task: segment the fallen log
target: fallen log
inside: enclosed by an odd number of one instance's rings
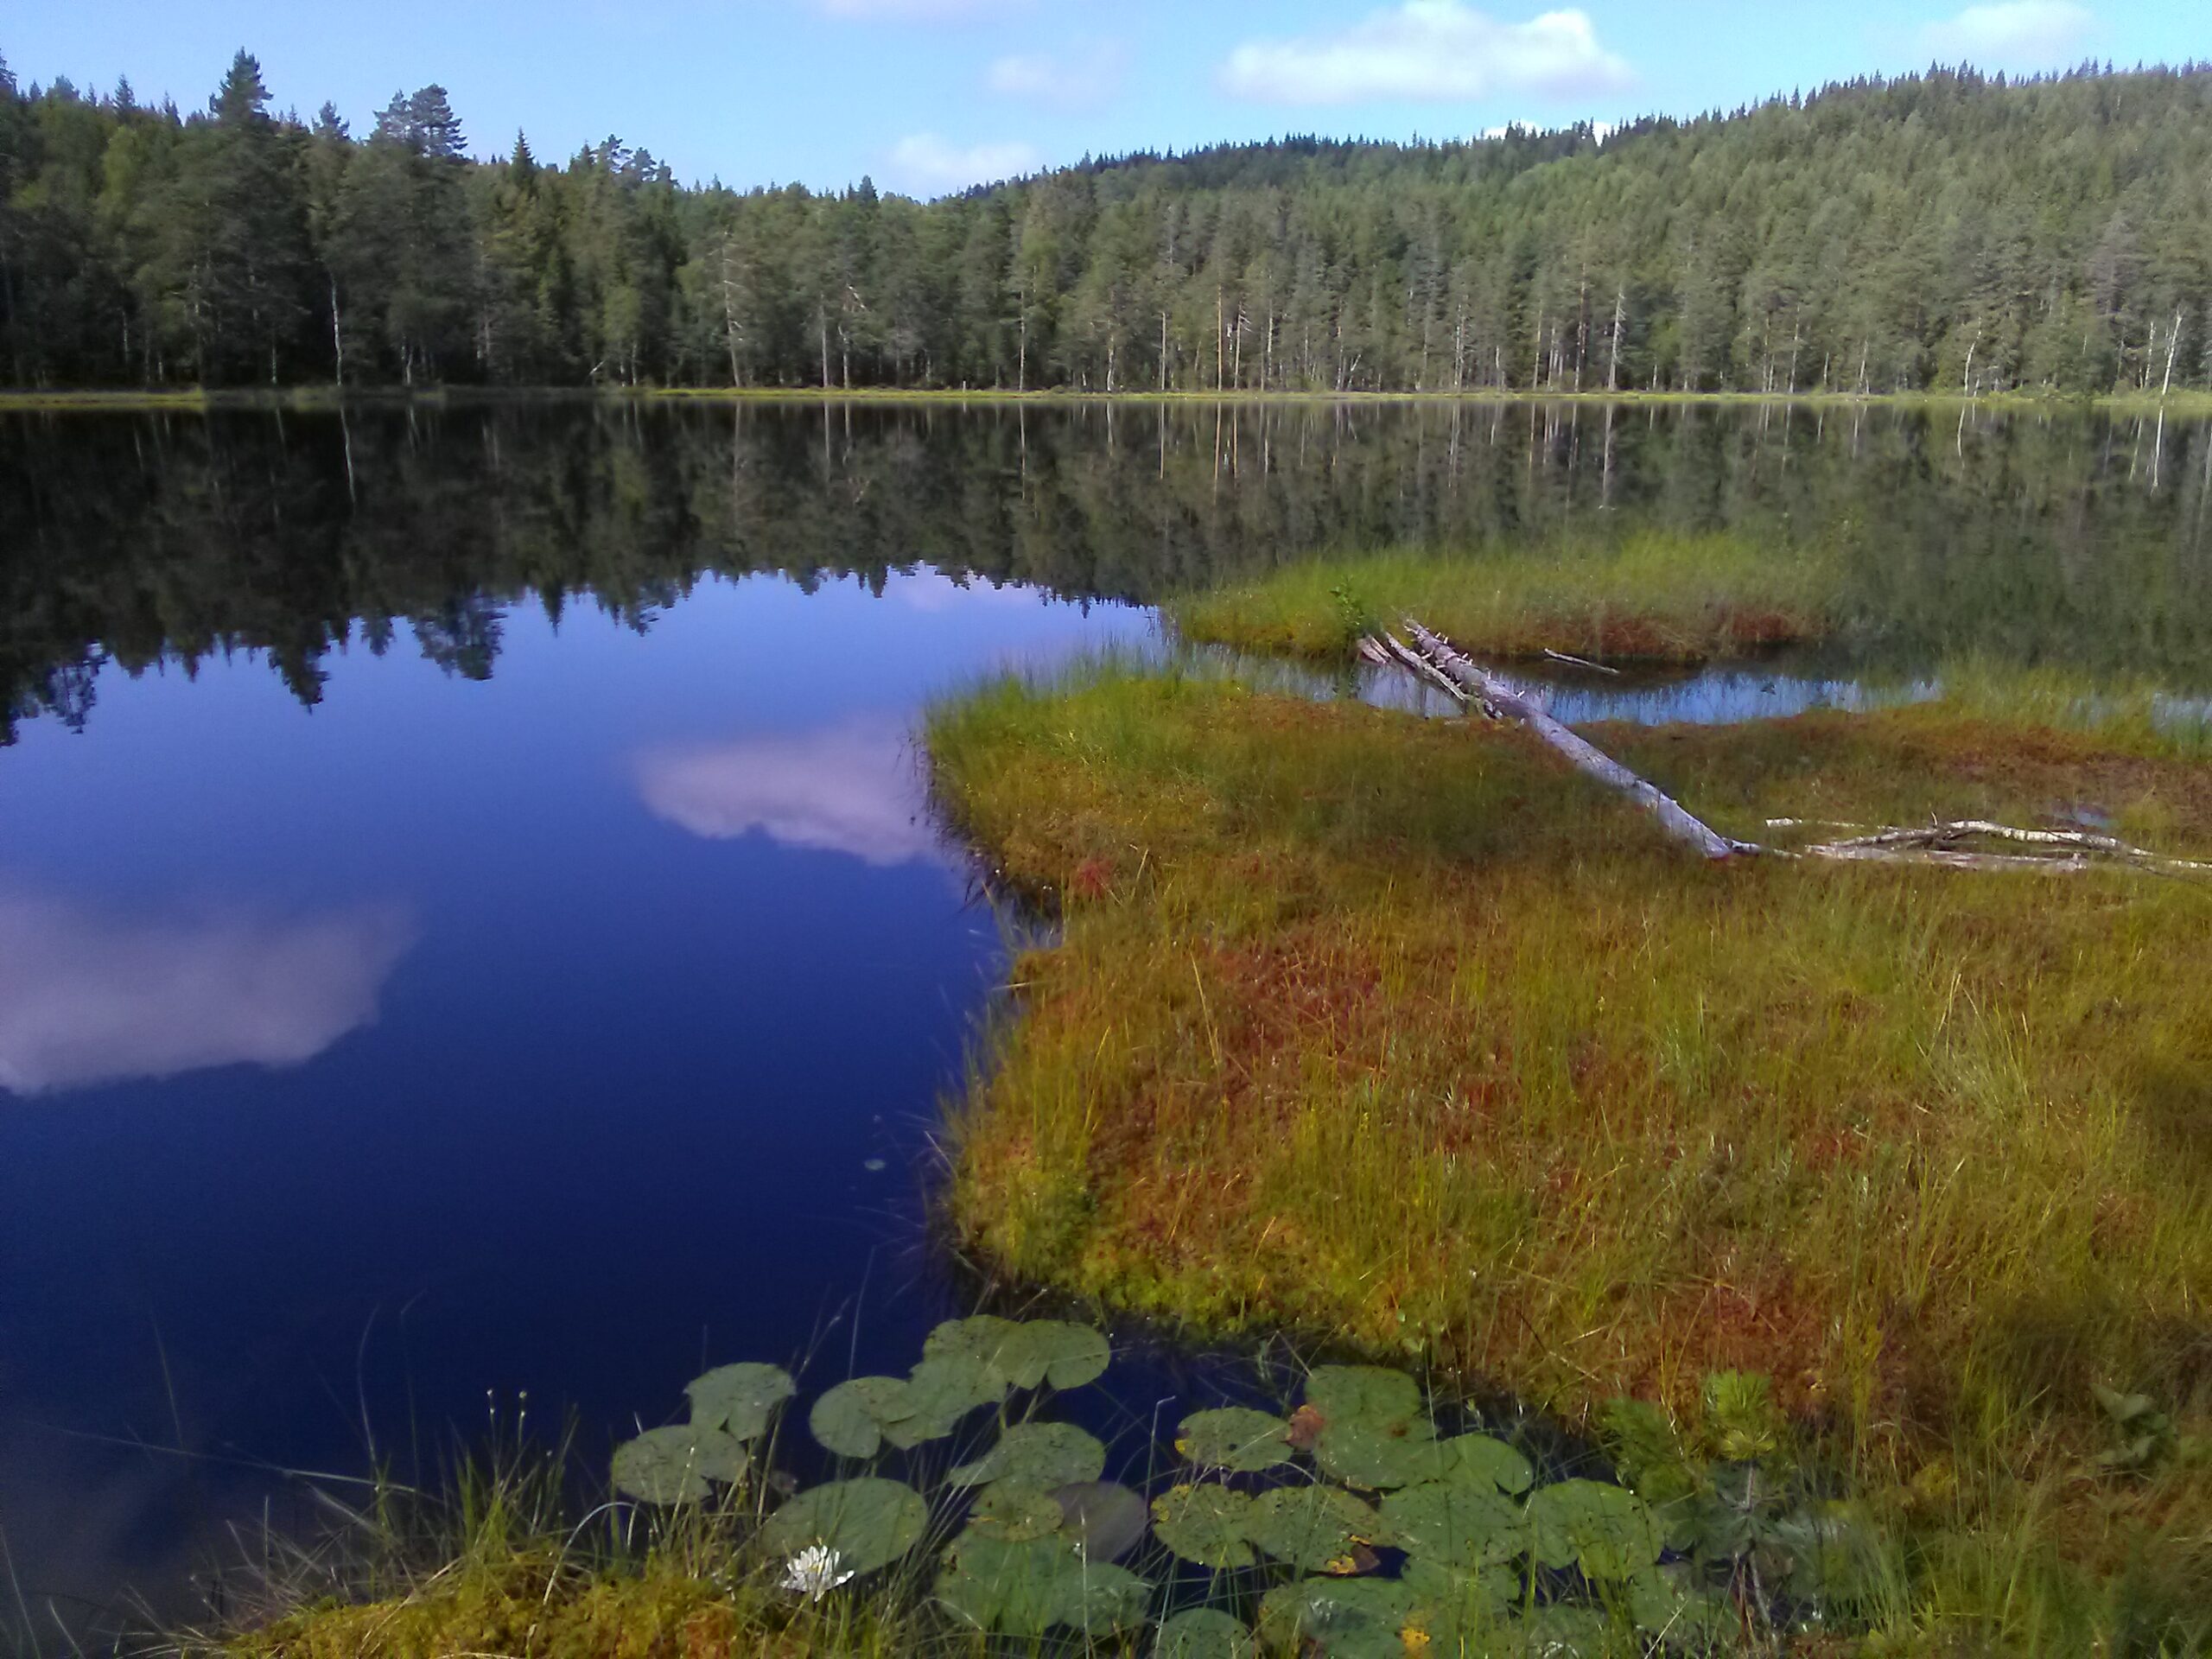
[[[1389,633],[1362,638],[1357,654],[1379,666],[1398,666],[1493,717],[1516,720],[1586,774],[1624,794],[1654,817],[1666,833],[1712,861],[1757,855],[1794,860],[1925,865],[1981,871],[2024,870],[2060,874],[2112,867],[2165,875],[2196,876],[2212,874],[2212,863],[2170,857],[2088,831],[2029,830],[1974,818],[1870,830],[1865,825],[1787,818],[1768,819],[1769,829],[1819,829],[1862,831],[1847,837],[1791,849],[1735,840],[1713,830],[1660,790],[1552,717],[1535,694],[1522,692],[1459,653],[1447,640],[1409,617],[1405,622],[1419,649]],[[1979,851],[1967,844],[1980,839],[2047,849],[2029,853]]]
[[[1624,795],[1652,817],[1665,833],[1712,861],[1760,853],[1759,846],[1720,835],[1661,791],[1552,717],[1535,696],[1519,691],[1463,656],[1440,636],[1408,617],[1405,626],[1420,649],[1416,652],[1392,636],[1384,636],[1394,655],[1420,660],[1434,673],[1457,683],[1495,716],[1518,721],[1584,774]]]

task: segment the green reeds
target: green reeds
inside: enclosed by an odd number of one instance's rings
[[[1570,537],[1535,547],[1445,553],[1400,550],[1300,563],[1252,583],[1194,594],[1171,602],[1166,610],[1186,639],[1319,659],[1347,654],[1360,634],[1414,613],[1470,651],[1536,658],[1548,652],[1601,659],[1694,662],[1818,638],[1825,630],[1833,568],[1829,555],[1815,549],[1762,547],[1737,534],[1687,535],[1642,531],[1615,542]]]

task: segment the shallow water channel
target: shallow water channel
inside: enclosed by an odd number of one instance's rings
[[[1561,716],[1730,719],[1905,693],[1959,656],[2161,677],[2184,695],[2212,683],[2212,429],[2174,422],[1871,410],[1507,406],[457,404],[316,413],[0,417],[0,1535],[28,1604],[97,1631],[135,1594],[166,1614],[194,1611],[191,1580],[297,1469],[358,1477],[376,1452],[406,1473],[487,1423],[575,1414],[588,1445],[672,1410],[682,1382],[720,1360],[813,1358],[815,1382],[911,1363],[923,1332],[974,1294],[927,1241],[932,1135],[1004,971],[1003,931],[930,815],[911,733],[922,704],[999,666],[1160,645],[1149,601],[1328,548],[1491,542],[1572,528],[1741,529],[1782,547],[1834,533],[1849,547],[1846,635],[1806,658],[1624,688],[1558,677]],[[1135,1369],[1135,1395],[1180,1386],[1172,1365]]]

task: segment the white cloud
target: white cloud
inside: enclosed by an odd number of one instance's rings
[[[928,816],[912,747],[904,723],[888,718],[851,721],[811,732],[656,748],[639,756],[635,773],[641,799],[653,815],[706,840],[735,839],[757,830],[784,846],[844,853],[880,868],[944,857],[943,844]]]
[[[1043,597],[1037,589],[1014,583],[995,584],[981,576],[956,579],[931,566],[918,566],[910,571],[891,572],[884,588],[884,597],[925,614],[939,614],[960,608],[970,610],[985,606],[999,608],[1038,609]]]
[[[1218,73],[1223,89],[1238,98],[1284,104],[1343,104],[1376,99],[1466,101],[1501,90],[1565,97],[1619,88],[1631,79],[1628,64],[1600,45],[1588,15],[1576,9],[1548,12],[1520,23],[1502,22],[1456,0],[1408,0],[1334,34],[1246,42],[1236,48]]]
[[[1127,62],[1127,52],[1116,43],[1096,42],[1079,48],[1065,58],[1047,54],[1018,54],[996,58],[987,69],[986,84],[992,92],[1003,95],[1062,107],[1092,108],[1109,102],[1119,92]]]
[[[376,1017],[381,986],[417,936],[413,918],[403,908],[384,905],[284,919],[226,909],[153,921],[122,917],[67,900],[17,892],[0,892],[0,1087],[22,1095],[131,1078],[159,1078],[239,1062],[276,1066],[303,1063]]]
[[[1987,69],[2041,69],[2064,67],[2093,32],[2098,21],[2091,11],[2070,0],[2005,0],[2001,3],[1971,6],[1950,18],[1928,26],[1922,32],[1923,50],[1944,62],[1967,61]]]
[[[1035,171],[1042,160],[1034,146],[1020,141],[987,143],[969,146],[958,146],[934,133],[920,133],[899,138],[888,156],[888,175],[895,187],[924,196],[938,195]]]

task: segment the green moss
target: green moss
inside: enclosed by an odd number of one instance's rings
[[[1472,652],[1532,658],[1550,651],[1596,658],[1693,662],[1813,639],[1825,632],[1833,562],[1817,550],[1765,549],[1733,535],[1686,536],[1643,531],[1615,543],[1574,540],[1535,548],[1451,555],[1398,551],[1296,563],[1256,582],[1185,596],[1167,607],[1187,639],[1316,658],[1343,656],[1362,633],[1414,614]]]

